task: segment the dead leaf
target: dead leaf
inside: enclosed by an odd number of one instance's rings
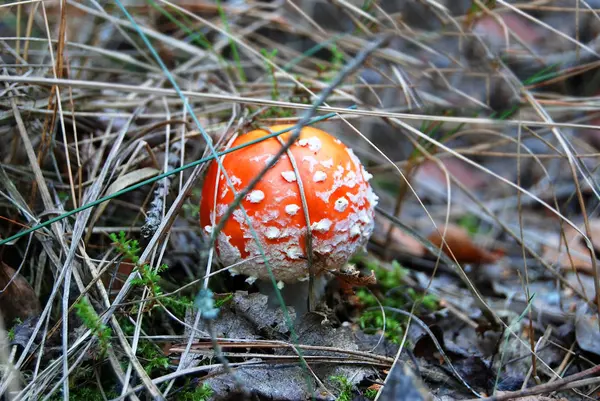
[[[600,332],[598,329],[598,315],[590,311],[587,305],[583,304],[578,306],[576,316],[575,330],[577,343],[582,350],[600,355]]]
[[[489,41],[491,46],[498,47],[502,47],[507,46],[505,32],[510,31],[522,41],[531,46],[543,39],[543,35],[537,30],[535,25],[519,15],[506,13],[507,14],[495,14],[494,17],[489,16],[485,16],[477,20],[473,28],[473,32],[477,34],[485,40]],[[514,41],[509,35],[510,41]],[[503,28],[506,27],[507,31]]]
[[[11,345],[16,345],[25,348],[30,339],[38,322],[39,318],[38,316],[33,316],[28,318],[21,323],[16,325],[12,328],[14,335]],[[36,343],[43,338],[43,331],[38,331],[36,338]]]
[[[279,364],[276,359],[270,361],[266,358],[251,358],[247,362],[255,361],[258,365],[237,366],[234,372],[235,376],[229,374],[222,368],[213,369],[205,382],[214,390],[216,400],[244,399],[239,393],[238,382],[243,383],[246,389],[258,398],[279,401],[315,399],[320,400],[334,400],[331,394],[320,391],[312,374],[298,364],[296,360],[291,364],[288,358],[296,356],[296,351],[286,348],[273,348],[271,353],[287,358]],[[221,307],[218,317],[212,323],[217,336],[243,340],[254,339],[287,339],[291,341],[281,310],[267,307],[268,297],[262,294],[237,291],[232,300]],[[356,334],[350,326],[335,327],[318,314],[309,313],[302,316],[295,324],[296,339],[292,340],[300,344],[318,346],[323,348],[302,350],[305,356],[329,358],[340,356],[335,350],[359,351]],[[347,377],[354,385],[375,373],[374,369],[367,366],[332,363],[311,364],[312,372],[331,390],[336,388],[336,383],[330,378],[337,376]],[[210,348],[204,347],[192,347],[193,351],[190,355],[212,357]],[[248,349],[237,347],[228,347],[223,343],[223,350],[230,353],[238,352],[242,359]],[[185,349],[185,343],[171,349],[173,353]],[[192,363],[197,365],[199,360],[180,362],[186,368]],[[197,328],[202,331],[207,328],[202,320]],[[194,321],[193,314],[185,320],[191,325]],[[249,345],[249,341],[239,341]],[[266,343],[261,348],[269,348]],[[307,380],[312,383],[308,386]]]
[[[464,186],[472,190],[476,190],[488,184],[488,178],[481,172],[462,160],[455,158],[444,158],[439,160],[444,166],[448,173]],[[437,162],[431,161],[426,161],[419,166],[414,178],[414,182],[434,182],[440,187],[445,188],[447,183],[445,171],[441,169]]]
[[[339,271],[333,271],[331,272],[340,282],[341,289],[345,292],[352,292],[352,287],[362,287],[372,285],[377,282],[374,271],[373,270],[369,276],[361,276],[360,271],[355,268],[355,266],[349,264],[343,269]]]
[[[306,373],[302,367],[295,364],[283,364],[279,366],[238,366],[235,371],[235,377],[231,374],[227,374],[223,368],[215,369],[205,383],[210,386],[214,393],[212,400],[217,401],[234,400],[246,400],[237,383],[243,383],[246,391],[250,392],[258,399],[266,399],[276,401],[287,401],[310,400],[314,394],[316,400],[333,400],[332,398],[318,397],[318,393],[311,394],[308,389]],[[261,363],[260,359],[256,358],[247,362]],[[316,384],[312,383],[312,390],[316,390]]]
[[[590,228],[591,232],[591,237],[590,239],[594,248],[597,252],[600,252],[600,219],[594,219],[589,221]]]
[[[110,284],[110,291],[109,295],[118,293],[121,289],[127,277],[132,273],[136,266],[129,258],[125,258],[125,259],[119,262],[117,267],[116,272],[111,270],[107,271],[102,277],[104,284],[108,287]]]
[[[336,327],[329,321],[323,319],[323,317],[317,314],[310,313],[304,315],[296,325],[296,331],[298,335],[298,343],[308,345],[337,348],[338,349],[353,351],[360,351],[356,334],[351,327],[344,326]],[[348,378],[352,384],[356,384],[375,373],[373,369],[368,367],[359,365],[355,366],[339,364],[316,364],[313,369],[316,375],[323,380],[326,387],[330,389],[335,388],[336,384],[332,377],[337,376],[342,376]],[[334,357],[336,353],[323,350],[305,350],[304,355],[320,356],[327,357]],[[295,352],[286,348],[284,354],[292,354]]]
[[[380,393],[380,399],[385,400],[410,401],[426,401],[433,400],[433,398],[425,388],[422,383],[405,363],[397,362],[392,368]]]
[[[0,292],[0,309],[6,327],[11,327],[14,320],[18,318],[23,321],[30,317],[38,315],[40,311],[40,306],[39,301],[33,289],[24,277],[17,273],[17,271],[3,262],[0,262]]]
[[[156,168],[145,167],[127,173],[119,177],[110,185],[106,191],[105,196],[115,193],[134,184],[157,175],[160,172]]]
[[[425,256],[426,251],[422,244],[415,239],[398,228],[394,226],[392,230],[390,247],[393,252],[405,253],[419,257]],[[376,225],[375,223],[376,230],[373,235],[373,240],[382,244],[385,243],[388,231],[392,225],[388,220],[379,216],[376,216]]]
[[[355,294],[353,288],[356,287],[364,287],[376,284],[377,280],[374,271],[372,270],[370,276],[361,276],[360,271],[356,269],[354,265],[348,264],[345,268],[339,271],[333,271],[331,272],[336,278],[338,280],[340,292],[343,296],[347,297],[350,304],[359,304],[359,299]]]
[[[445,230],[445,244],[442,250],[452,259],[452,253],[459,263],[471,263],[476,264],[493,263],[499,260],[503,255],[502,250],[489,251],[479,246],[474,243],[466,230],[461,227],[452,224],[447,226],[438,226],[438,230],[431,233],[427,238],[438,248],[442,248],[443,241],[442,236]]]
[[[549,263],[558,265],[565,269],[574,269],[585,274],[593,275],[593,266],[588,248],[582,244],[582,237],[571,225],[564,228],[566,240],[569,246],[569,253],[567,253],[562,236],[558,235],[550,239],[547,243],[542,246],[542,258]],[[600,232],[598,236],[600,240]]]
[[[284,314],[281,308],[268,308],[268,296],[258,293],[249,294],[244,291],[237,291],[234,295],[231,306],[235,314],[239,316],[243,316],[247,321],[251,322],[258,331],[262,331],[266,330],[273,333],[273,335],[278,335],[288,333],[288,329]],[[290,317],[292,320],[297,316],[293,310],[289,310]]]

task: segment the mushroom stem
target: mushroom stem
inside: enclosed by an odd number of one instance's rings
[[[286,306],[294,308],[297,320],[308,312],[313,311],[324,294],[327,281],[324,276],[314,278],[314,292],[311,297],[309,290],[309,284],[308,280],[285,284],[281,290],[281,294]],[[276,296],[276,290],[270,281],[257,280],[255,283],[261,293],[268,296],[268,306],[274,308],[281,307]],[[307,294],[312,303],[309,305]]]

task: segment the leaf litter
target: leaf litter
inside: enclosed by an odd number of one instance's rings
[[[368,378],[378,375],[376,369],[361,366],[356,362],[347,365],[343,363],[345,351],[364,351],[360,341],[351,327],[344,325],[335,327],[320,314],[309,313],[296,320],[297,343],[310,348],[301,350],[303,356],[315,359],[323,358],[322,362],[308,362],[315,375],[321,379],[326,388],[336,388],[334,377],[348,377],[351,384],[357,384]],[[305,369],[296,363],[283,363],[275,369],[268,366],[248,366],[236,368],[232,376],[222,368],[217,368],[209,374],[215,376],[205,381],[219,394],[215,399],[222,400],[236,399],[239,382],[244,383],[244,390],[261,398],[277,400],[292,400],[309,399],[314,395],[318,395],[317,399],[330,400],[335,398],[318,388],[318,384],[311,378],[308,384]],[[267,295],[238,291],[220,310],[219,317],[209,323],[218,338],[227,338],[229,343],[239,340],[241,345],[252,340],[290,341],[289,344],[293,344],[289,331],[286,326],[281,308],[268,307]],[[288,359],[297,355],[294,350],[286,348],[274,348],[267,359],[253,358],[248,361],[269,365],[279,356]],[[201,331],[210,331],[206,322],[201,322],[197,329]],[[329,358],[340,359],[341,365],[324,363]],[[191,313],[186,320],[193,325],[193,317]],[[197,358],[194,364],[185,364],[188,368],[202,361]],[[243,358],[244,354],[241,350],[237,357]],[[211,352],[204,357],[215,358]],[[264,344],[264,350],[269,348],[269,344]],[[234,354],[228,354],[229,358],[233,358]],[[223,344],[223,348],[227,350],[227,345]],[[296,316],[292,309],[291,315]]]

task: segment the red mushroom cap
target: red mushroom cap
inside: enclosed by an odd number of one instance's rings
[[[300,180],[304,190],[311,227],[314,271],[317,275],[327,271],[339,270],[355,252],[364,246],[372,233],[374,225],[374,209],[378,199],[368,182],[371,176],[364,168],[351,149],[334,137],[323,131],[312,127],[303,127],[299,138],[263,177],[242,203],[264,250],[276,279],[285,283],[306,280],[309,273],[306,238],[306,218],[299,187]],[[230,265],[258,256],[254,260],[244,262],[229,271],[246,275],[253,279],[269,279],[268,273],[258,247],[241,210],[237,208],[216,239],[216,250],[224,265]],[[271,138],[220,157],[237,193],[245,188],[283,146],[276,138]],[[204,181],[200,209],[200,223],[209,234],[235,198],[217,164],[214,160],[209,167]],[[238,146],[269,134],[268,130],[258,129],[233,138],[227,147]],[[276,125],[269,128],[273,133],[293,126],[292,125]],[[279,136],[286,144],[292,132],[288,132]],[[297,167],[296,172],[289,157],[290,153]]]

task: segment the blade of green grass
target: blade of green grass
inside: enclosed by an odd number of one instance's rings
[[[236,44],[229,35],[228,37],[229,43],[231,48],[232,54],[238,70],[240,78],[243,82],[247,82],[247,79],[243,67],[242,69],[241,61]],[[221,0],[216,0],[217,8],[227,34],[230,34],[230,29],[227,17],[221,5]]]
[[[198,32],[194,32],[193,30],[173,16],[173,14],[166,10],[155,2],[154,0],[146,0],[151,6],[162,14],[179,28],[189,35],[192,42],[197,44],[201,47],[211,50],[213,49],[211,44],[202,33]],[[183,18],[188,24],[190,23],[189,19],[183,14],[180,11],[176,10],[179,16]]]

